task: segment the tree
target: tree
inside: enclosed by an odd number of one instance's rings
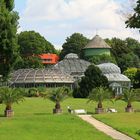
[[[45,53],[54,53],[55,51],[54,46],[49,42],[42,36],[38,33],[34,31],[23,31],[25,32],[21,32],[18,36],[18,42],[20,46],[20,52],[22,57],[26,57],[40,54]]]
[[[136,76],[135,74],[134,80],[136,81],[135,86],[135,88],[140,88],[140,69],[137,69]]]
[[[62,46],[63,49],[62,50],[60,54],[60,59],[63,59],[65,56],[66,55],[69,53],[75,53],[79,55],[80,57],[81,53],[83,47],[84,49],[85,45],[89,42],[89,39],[88,39],[81,34],[79,33],[75,33],[73,34],[69,37],[67,37],[66,41]]]
[[[3,80],[5,80],[7,79],[9,74],[13,68],[18,58],[18,50],[19,46],[17,44],[17,34],[18,20],[19,18],[17,12],[15,12],[13,11],[14,5],[14,1],[12,0],[1,0],[0,5],[0,75],[4,76],[3,77]]]
[[[56,103],[54,110],[53,108],[53,113],[61,113],[62,111],[60,104],[60,102],[61,102],[70,96],[70,92],[69,88],[65,87],[57,87],[59,88],[54,88],[54,89],[48,92],[48,94],[47,94],[43,97],[47,98]]]
[[[135,86],[135,82],[136,84],[135,77],[137,72],[137,68],[126,68],[128,69],[124,71],[123,74],[127,76],[131,81],[131,82],[133,85],[134,88]]]
[[[123,71],[127,69],[129,67],[139,67],[140,65],[140,60],[136,52],[135,51],[134,46],[137,48],[139,48],[135,46],[139,45],[137,44],[136,40],[129,39],[123,40],[116,38],[112,38],[111,40],[107,39],[106,38],[106,42],[110,45],[112,49],[111,48],[111,53],[115,58],[116,61],[118,65],[121,69]],[[133,43],[134,43],[135,43],[134,45]],[[132,47],[132,43],[133,45]]]
[[[104,104],[102,104],[104,100],[111,100],[112,96],[112,92],[106,88],[104,87],[96,87],[98,88],[94,88],[90,93],[88,97],[89,100],[87,101],[89,102],[93,101],[98,102],[97,108],[95,108],[95,113],[99,113],[97,114],[102,113],[104,112],[103,105]]]
[[[104,86],[102,87],[107,87],[108,85],[108,79],[103,75],[101,70],[96,66],[94,65],[90,65],[87,69],[84,74],[85,74],[84,78],[83,76],[80,82],[79,83],[79,92],[77,94],[80,96],[78,97],[84,98],[89,96],[89,94],[92,90],[93,89],[97,87]]]
[[[39,54],[46,53],[55,53],[57,52],[52,44],[49,42],[42,36],[38,33],[34,31],[23,31],[25,32],[21,32],[18,36],[18,42],[20,46],[20,53],[21,57],[17,63],[15,67],[15,69],[24,68],[42,68],[43,66],[42,62],[41,64],[41,60],[38,56]]]
[[[1,89],[0,87],[0,95],[2,102],[2,103],[6,105],[5,111],[5,115],[6,117],[10,117],[13,116],[12,104],[15,103],[19,103],[19,102],[24,100],[22,92],[23,92],[23,90],[15,88],[11,89],[13,88],[6,87],[2,87]]]
[[[137,101],[140,99],[140,94],[134,91],[136,90],[133,89],[125,89],[123,92],[122,96],[117,98],[116,99],[116,100],[120,100],[120,99],[126,102],[127,104],[126,108],[125,109],[126,112],[133,112],[132,102]]]
[[[140,0],[137,0],[137,5],[134,9],[134,14],[125,22],[127,26],[127,27],[134,28],[138,28],[139,30],[140,26]]]

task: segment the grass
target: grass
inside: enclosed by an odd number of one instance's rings
[[[52,108],[54,107],[54,103],[51,102],[47,100],[43,100],[42,98],[27,98],[23,103],[16,105],[13,106],[13,110],[15,111],[15,116],[12,118],[8,118],[2,117],[3,111],[5,106],[4,105],[0,105],[0,140],[19,140],[17,139],[24,140],[44,140],[42,139],[49,140],[87,140],[85,139],[91,140],[95,139],[96,140],[111,140],[111,138],[102,133],[98,131],[93,127],[74,115],[71,115],[67,113],[67,106],[71,104],[71,107],[75,109],[78,108],[83,108],[87,110],[89,111],[87,112],[93,112],[94,104],[87,104],[85,99],[69,99],[62,103],[63,114],[61,115],[53,115],[52,112]]]
[[[124,133],[132,137],[137,140],[140,140],[140,136],[137,134],[136,133],[139,129],[140,131],[140,112],[132,113],[124,113],[124,109],[126,105],[124,102],[118,101],[120,102],[117,102],[115,106],[116,106],[116,107],[119,112],[117,113],[109,113],[98,115],[94,115],[94,117],[103,122]],[[136,102],[132,104],[135,109],[140,109],[140,102]]]

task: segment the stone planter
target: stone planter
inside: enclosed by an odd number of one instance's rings
[[[126,107],[125,110],[125,112],[134,112],[133,108],[131,107]]]
[[[14,116],[14,111],[12,110],[6,110],[4,111],[5,117],[10,117]]]
[[[104,113],[104,108],[95,108],[95,113],[98,114]]]
[[[62,109],[53,109],[53,114],[61,114],[62,113]]]

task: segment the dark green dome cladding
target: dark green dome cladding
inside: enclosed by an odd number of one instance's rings
[[[100,37],[97,35],[85,46],[86,47],[82,50],[84,51],[84,55],[87,56],[104,55],[102,54],[110,55],[110,51],[111,47]]]

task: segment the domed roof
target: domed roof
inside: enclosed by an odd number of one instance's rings
[[[91,48],[112,48],[98,35],[96,35],[85,47],[84,49]]]
[[[73,53],[70,53],[66,55],[65,58],[69,58],[67,59],[74,58],[79,58],[77,54]]]
[[[65,58],[54,66],[55,68],[60,69],[60,70],[73,75],[77,75],[81,74],[82,75],[91,63],[89,62],[78,58],[77,54],[69,53],[71,54],[66,55]]]
[[[61,71],[57,69],[51,68],[53,69],[20,69],[14,72],[11,77],[12,77],[11,80],[12,83],[73,83],[74,80],[73,77],[68,74]]]
[[[118,73],[120,74],[121,72],[120,68],[116,65],[112,63],[105,63],[97,65],[99,67],[103,74],[107,74]]]

